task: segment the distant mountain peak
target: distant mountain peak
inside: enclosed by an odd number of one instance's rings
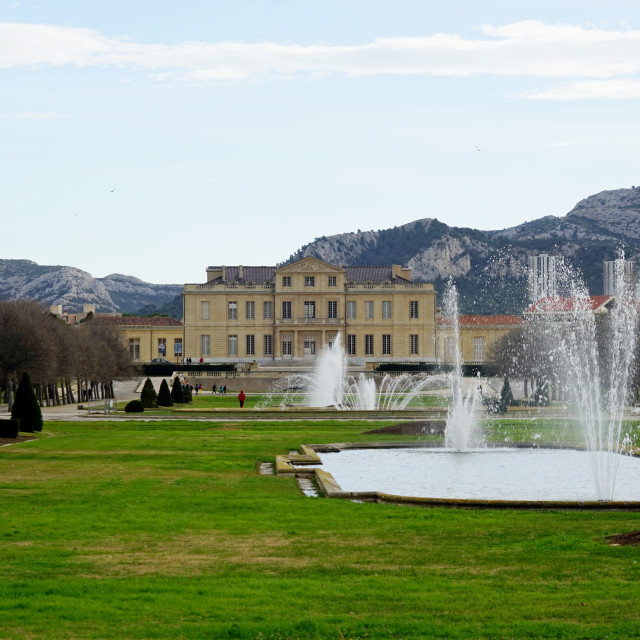
[[[95,304],[98,312],[134,312],[143,307],[153,308],[160,307],[172,301],[184,288],[180,285],[160,285],[147,283],[137,278],[120,274],[113,274],[105,278],[95,278],[87,272],[74,267],[40,265],[30,260],[0,260],[0,299],[29,299],[48,305],[62,305],[66,309],[79,312],[84,304]]]

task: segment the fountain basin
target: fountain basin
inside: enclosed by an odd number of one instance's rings
[[[575,508],[640,509],[640,458],[617,454],[618,475],[613,500],[607,501],[596,500],[590,454],[583,450],[536,447],[498,448],[489,447],[466,452],[456,452],[441,447],[421,446],[388,447],[388,443],[368,448],[334,447],[333,452],[322,452],[323,447],[315,448],[323,464],[315,472],[327,495],[368,500],[437,505],[530,508]]]

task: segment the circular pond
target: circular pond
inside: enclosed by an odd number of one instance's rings
[[[323,469],[331,474],[344,492],[376,491],[395,495],[425,498],[467,500],[535,501],[596,501],[592,454],[585,451],[561,449],[527,448],[490,448],[461,452],[444,449],[421,448],[393,449],[372,448],[344,450],[338,453],[319,453]],[[616,479],[613,500],[617,502],[627,501],[640,502],[640,459],[631,456],[602,454],[597,464],[607,464]]]

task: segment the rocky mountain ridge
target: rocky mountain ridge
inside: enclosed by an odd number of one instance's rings
[[[14,300],[23,299],[33,300],[48,305],[60,305],[72,311],[80,311],[84,304],[95,304],[98,311],[132,313],[143,307],[160,307],[172,301],[183,289],[182,285],[166,284],[151,284],[134,277],[120,274],[112,274],[103,278],[95,278],[90,274],[74,267],[57,265],[41,265],[29,260],[0,260],[0,299]]]
[[[624,249],[627,259],[636,259],[640,254],[640,187],[599,192],[582,200],[566,216],[548,216],[510,228],[488,231],[451,227],[432,218],[419,220],[391,229],[341,234],[317,239],[291,255],[290,261],[310,255],[335,263],[345,263],[353,265],[395,263],[411,266],[414,279],[435,282],[437,290],[442,291],[446,280],[452,276],[463,296],[461,307],[465,313],[520,312],[527,306],[527,256],[542,253],[548,253],[564,257],[581,271],[592,295],[602,293],[602,261],[616,258],[619,249]]]
[[[434,218],[423,218],[395,228],[373,231],[361,231],[320,238],[296,251],[287,262],[311,255],[335,264],[365,265],[402,264],[411,267],[414,279],[435,283],[436,289],[442,291],[448,278],[453,276],[461,294],[460,308],[463,313],[521,313],[527,305],[527,256],[541,253],[548,253],[564,257],[581,271],[592,295],[602,293],[602,261],[617,258],[617,251],[623,248],[628,259],[638,259],[640,255],[640,187],[602,192],[585,198],[564,216],[547,216],[502,230],[484,231],[449,226]],[[28,260],[0,260],[0,299],[31,299],[47,304],[60,304],[72,310],[81,310],[83,303],[95,304],[99,311],[166,313],[179,317],[181,313],[180,295],[183,286],[147,283],[132,276],[112,274],[104,278],[94,278],[88,273],[73,267],[40,265]]]

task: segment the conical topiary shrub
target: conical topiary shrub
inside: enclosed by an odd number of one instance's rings
[[[177,375],[174,379],[172,388],[171,392],[171,396],[175,404],[184,404],[185,402],[184,393],[181,381]]]
[[[503,385],[500,396],[500,413],[506,413],[509,406],[513,406],[514,400],[509,381],[508,376],[505,376]]]
[[[187,404],[192,402],[193,400],[191,389],[189,385],[185,385],[183,392],[184,392],[184,402]]]
[[[37,432],[42,431],[43,422],[41,410],[39,405],[28,373],[24,372],[18,387],[12,409],[11,414],[12,419],[16,419],[20,421],[20,430],[26,432]]]
[[[140,396],[140,400],[145,408],[152,408],[157,406],[157,402],[158,396],[156,392],[153,384],[149,377],[147,378],[144,385]]]
[[[173,405],[173,401],[171,395],[167,381],[163,379],[158,393],[157,402],[158,406],[168,407]]]

